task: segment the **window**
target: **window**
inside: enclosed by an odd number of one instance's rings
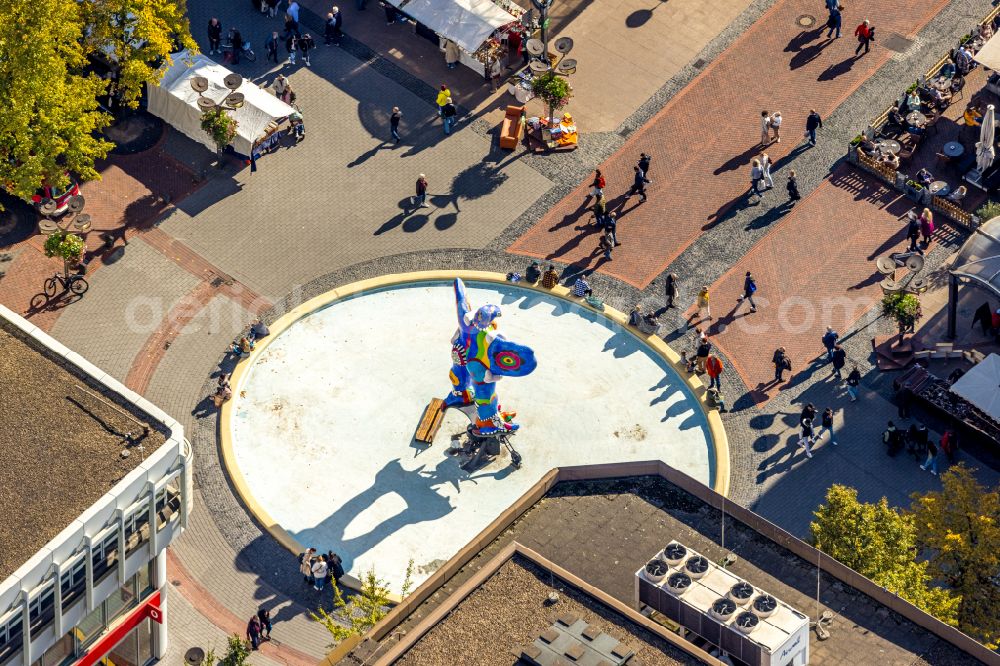
[[[22,616],[21,611],[17,611],[12,614],[0,624],[0,665],[16,653],[20,651],[23,641]]]
[[[100,543],[92,545],[93,571],[93,583],[96,587],[109,573],[114,571],[118,561],[118,537],[117,530],[112,530]]]
[[[33,666],[60,666],[65,663],[68,663],[75,653],[75,643],[73,633],[69,633],[65,635],[44,653],[42,657],[34,662]]]
[[[85,570],[86,566],[85,557],[80,557],[77,561],[67,567],[61,575],[60,581],[62,598],[61,601],[63,613],[70,608],[84,594],[86,586],[86,574]]]
[[[154,588],[152,577],[152,567],[154,566],[154,562],[150,562],[144,567],[140,568],[136,575],[138,595],[140,599],[145,598]]]
[[[148,506],[146,502],[142,501],[139,507],[130,513],[124,522],[126,554],[129,554],[141,545],[145,543],[149,540],[149,521]]]
[[[101,633],[106,625],[104,621],[104,604],[102,603],[96,607],[93,611],[83,618],[71,633],[75,634],[81,646],[85,646],[89,643]]]
[[[179,517],[180,505],[180,492],[177,486],[168,483],[165,487],[158,492],[156,496],[157,530],[162,530],[166,525]]]
[[[46,587],[29,601],[29,613],[31,637],[34,639],[46,628],[54,621],[54,583],[49,583]]]
[[[133,576],[127,583],[114,593],[105,601],[106,611],[106,623],[110,625],[121,615],[128,609],[135,605],[137,600],[135,592],[136,581]]]

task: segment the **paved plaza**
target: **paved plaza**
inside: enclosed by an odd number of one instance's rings
[[[990,0],[893,0],[853,4],[845,10],[843,39],[823,39],[825,11],[819,0],[728,0],[718,3],[581,2],[559,17],[556,33],[574,36],[580,68],[569,110],[581,120],[581,145],[573,154],[541,156],[498,149],[496,111],[514,100],[465,70],[450,76],[437,49],[402,26],[386,26],[374,4],[363,14],[345,2],[345,45],[317,48],[310,67],[265,64],[262,40],[281,23],[251,10],[249,4],[187,0],[193,34],[206,49],[204,26],[212,15],[249,36],[261,58],[234,68],[265,88],[284,72],[296,89],[306,124],[306,140],[259,159],[257,171],[216,156],[168,127],[149,150],[112,156],[100,167],[105,180],[83,185],[96,224],[86,243],[95,250],[103,230],[116,231],[116,253],[88,265],[89,292],[81,300],[43,304],[35,296],[60,263],[45,258],[34,227],[0,239],[0,300],[180,420],[195,450],[197,507],[186,535],[171,548],[172,665],[189,645],[220,646],[261,603],[273,608],[276,640],[254,657],[254,664],[304,664],[325,655],[331,640],[307,612],[331,601],[302,583],[294,555],[271,538],[236,496],[218,451],[218,413],[209,398],[218,376],[237,363],[225,350],[258,314],[271,321],[313,297],[357,281],[393,273],[440,269],[522,272],[531,259],[554,263],[567,287],[582,273],[605,302],[621,311],[662,309],[664,275],[680,275],[680,308],[661,313],[660,337],[677,351],[693,349],[692,303],[700,285],[710,286],[714,319],[705,326],[726,367],[721,384],[731,411],[723,415],[730,448],[731,498],[801,537],[831,482],[856,486],[862,499],[908,505],[910,493],[941,485],[908,457],[885,458],[879,439],[886,420],[896,415],[889,375],[872,368],[871,337],[894,330],[878,313],[873,259],[904,247],[902,215],[914,204],[843,163],[847,144],[867,122],[991,8]],[[592,372],[606,377],[585,410],[601,412],[608,430],[647,419],[665,446],[655,455],[707,482],[711,463],[698,409],[688,410],[679,377],[646,357],[641,345],[572,311],[555,317],[544,298],[529,305],[503,296],[502,330],[567,362],[581,360],[559,377],[578,392]],[[315,528],[354,497],[372,500],[374,509],[338,521],[343,546],[405,507],[397,494],[382,506],[363,493],[392,457],[383,450],[347,488],[321,474],[352,455],[342,439],[304,452],[334,458],[301,477],[286,473],[270,501],[300,492],[319,506],[298,513],[293,502],[272,511],[289,530],[333,548]],[[434,369],[430,383],[410,388],[385,446],[401,441],[399,470],[430,472],[445,466],[443,439],[462,424],[449,420],[431,451],[417,452],[409,441],[426,399],[444,394],[453,314],[432,337],[442,347],[411,363],[395,349],[397,365]],[[514,478],[564,461],[555,449],[504,479],[498,471],[474,488],[440,479],[447,493],[416,498],[449,514],[461,501],[503,488],[471,532],[520,490]],[[759,200],[747,198],[750,160],[757,155],[760,111],[783,112],[782,141],[766,148],[775,164],[775,187]],[[603,261],[585,197],[595,167],[606,173],[610,206],[621,213],[613,260]],[[852,404],[819,355],[825,326],[835,326],[864,377],[860,400]],[[838,447],[821,441],[810,460],[796,444],[798,415],[806,403],[835,409]],[[526,377],[500,384],[529,424],[532,398],[551,410],[578,400]],[[886,38],[894,34],[913,41],[897,52],[876,41],[870,54],[854,59],[853,27],[867,16]],[[445,135],[433,107],[434,90],[447,79],[463,108],[455,132]],[[968,232],[944,222],[927,257],[929,271],[941,265]],[[653,154],[648,202],[623,199],[641,151]],[[787,347],[795,368],[788,384],[769,386],[771,353],[778,344]],[[278,446],[281,422],[239,463],[267,475],[268,445]],[[748,269],[758,277],[760,309],[751,316],[736,300]],[[413,334],[433,308],[410,301],[393,335]],[[267,387],[251,385],[232,405],[267,415]],[[814,107],[824,118],[817,148],[801,146],[805,116]],[[344,353],[366,333],[345,324],[322,351]],[[316,36],[327,5],[307,0],[302,22]],[[415,209],[410,199],[419,173],[429,179],[429,208]],[[797,170],[803,201],[787,206],[784,185],[789,170]],[[390,143],[388,120],[392,105],[403,109],[402,143]],[[984,481],[997,483],[997,471],[964,454]],[[345,365],[344,373],[324,375],[338,391],[359,365]],[[447,558],[447,549],[426,549],[419,564]],[[545,347],[562,336],[578,346]],[[371,348],[384,355],[386,342],[375,338]],[[639,446],[626,452],[636,460],[648,452]]]

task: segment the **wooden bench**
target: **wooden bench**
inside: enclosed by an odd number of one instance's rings
[[[433,398],[425,409],[424,413],[416,432],[415,436],[415,440],[423,443],[431,444],[442,423],[444,412],[446,408],[443,400],[437,398]]]

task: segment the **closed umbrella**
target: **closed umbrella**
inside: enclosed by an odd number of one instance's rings
[[[984,115],[982,122],[980,140],[976,145],[977,153],[977,167],[980,173],[984,173],[992,164],[995,156],[994,142],[995,128],[995,111],[993,105],[989,105]]]

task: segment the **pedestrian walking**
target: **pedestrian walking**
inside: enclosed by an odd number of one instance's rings
[[[300,572],[303,575],[305,584],[314,584],[311,570],[313,557],[316,552],[315,548],[308,548],[299,558]]]
[[[825,0],[825,4],[828,11],[832,11],[833,9],[838,7],[839,0]]]
[[[855,34],[859,43],[855,53],[857,57],[863,48],[865,54],[869,53],[871,40],[873,42],[875,29],[871,25],[868,19],[865,19],[856,29]]]
[[[705,337],[701,337],[696,348],[696,363],[697,371],[700,375],[706,373],[706,364],[710,355],[712,347],[712,343]]]
[[[447,69],[453,69],[457,68],[460,58],[460,50],[458,44],[451,40],[446,40],[445,43],[444,51]]]
[[[260,606],[257,612],[257,616],[260,626],[262,640],[269,641],[271,640],[272,623],[270,613],[264,606]]]
[[[826,37],[828,39],[836,39],[841,37],[842,19],[842,8],[838,5],[836,5],[836,0],[834,0],[834,6],[829,8],[829,16],[826,25],[828,29]]]
[[[817,414],[817,409],[813,403],[809,402],[804,406],[800,415],[800,425],[803,420],[808,419],[815,421]]]
[[[231,28],[229,34],[231,53],[232,64],[240,64],[240,56],[244,42],[241,34],[239,30],[235,28]]]
[[[285,44],[288,55],[287,64],[293,65],[296,64],[296,55],[298,47],[298,39],[294,30],[288,29],[287,28],[285,36]]]
[[[804,448],[807,457],[812,459],[812,446],[814,442],[813,420],[807,417],[800,422],[800,434],[798,442],[798,446]]]
[[[221,53],[222,25],[218,18],[212,17],[209,22],[207,30],[210,49],[209,50],[209,54],[214,54]]]
[[[745,299],[751,306],[750,312],[754,314],[757,310],[753,297],[753,296],[757,289],[756,283],[750,271],[746,271],[743,288],[743,293],[737,300],[737,308]]]
[[[759,197],[763,196],[760,187],[760,185],[763,178],[763,169],[759,159],[754,158],[751,163],[751,192]]]
[[[677,276],[674,274],[668,274],[665,281],[665,296],[666,300],[665,309],[670,309],[675,307],[674,301],[678,296],[678,287]]]
[[[949,461],[954,463],[956,459],[957,449],[957,438],[953,430],[948,429],[943,432],[940,440],[939,449],[947,455]]]
[[[841,372],[846,363],[847,354],[845,350],[838,344],[834,348],[831,355],[831,359],[834,369],[833,374],[838,379],[843,379]]]
[[[920,217],[920,232],[923,239],[923,245],[924,249],[928,249],[932,239],[932,235],[935,229],[932,211],[928,208],[925,207]]]
[[[859,387],[861,379],[861,373],[856,365],[853,367],[846,380],[847,390],[850,396],[850,401],[853,402],[857,400]]]
[[[786,186],[790,202],[794,205],[795,202],[801,199],[797,183],[797,176],[795,171],[791,170],[788,176],[788,180]]]
[[[278,64],[278,50],[280,39],[277,31],[272,31],[271,37],[265,42],[266,59],[267,63],[272,61],[276,64]]]
[[[599,241],[599,249],[604,251],[604,258],[608,261],[612,260],[612,251],[615,245],[612,229],[606,226],[604,232]]]
[[[839,334],[831,327],[827,327],[826,331],[821,339],[823,345],[826,351],[828,361],[832,363],[834,349],[838,342],[839,338]]]
[[[284,99],[287,90],[289,89],[290,85],[287,78],[282,74],[278,74],[274,83],[274,88],[275,96],[280,99]]]
[[[716,355],[710,354],[705,363],[705,368],[710,380],[709,385],[709,389],[715,388],[721,391],[721,384],[720,379],[723,369],[723,363]]]
[[[414,198],[414,204],[421,208],[429,206],[426,202],[428,182],[425,175],[421,173],[416,182],[416,195]]]
[[[442,84],[437,95],[436,100],[437,109],[439,117],[443,115],[443,108],[451,97],[451,93],[447,85]]]
[[[336,28],[336,24],[334,14],[333,16],[332,12],[327,14],[324,26],[324,43],[328,46],[333,44],[335,40]]]
[[[882,440],[887,449],[887,453],[890,457],[894,457],[903,446],[903,433],[897,429],[893,421],[890,420],[882,436]]]
[[[816,443],[822,438],[825,433],[829,432],[830,436],[830,441],[833,446],[837,446],[834,430],[834,413],[832,409],[828,407],[824,411],[821,417],[821,428],[815,439]]]
[[[621,245],[617,238],[617,215],[614,211],[604,217],[603,226],[606,231],[610,233],[612,241],[616,247]]]
[[[805,137],[810,145],[811,146],[816,146],[816,130],[823,127],[822,119],[815,109],[811,109],[806,121],[806,128]]]
[[[711,320],[712,318],[710,308],[710,297],[708,285],[703,285],[703,286],[696,296],[696,305],[698,312],[699,320]]]
[[[268,16],[272,18],[276,16],[277,10],[277,6],[280,0],[265,0],[264,4],[266,5],[266,12]],[[265,11],[262,7],[262,13]]]
[[[586,197],[599,197],[603,196],[606,181],[600,169],[596,169],[595,172],[594,179],[591,185],[593,187]]]
[[[328,565],[325,555],[320,555],[314,562],[312,566],[312,571],[314,582],[314,589],[321,592],[326,582],[328,571]]]
[[[761,146],[765,146],[769,144],[770,140],[770,132],[771,118],[769,113],[766,109],[761,112],[761,138],[760,142]]]
[[[938,475],[939,459],[939,450],[937,446],[934,442],[929,440],[927,443],[927,454],[925,462],[920,466],[922,470],[928,471],[934,475]]]
[[[909,252],[917,252],[922,254],[922,251],[918,244],[921,228],[921,219],[917,215],[910,211],[908,215],[908,225],[906,234],[906,238],[910,241],[908,249]]]
[[[597,197],[592,209],[594,217],[593,223],[599,226],[603,226],[605,222],[607,211],[607,204],[606,197],[602,194]]]
[[[766,152],[761,152],[759,156],[762,172],[762,179],[768,189],[772,189],[774,186],[773,180],[771,174],[772,161]]]
[[[783,374],[786,370],[791,372],[792,365],[790,360],[787,355],[784,347],[778,347],[775,351],[772,357],[772,362],[775,368],[774,382],[784,382]]]
[[[912,424],[907,433],[907,437],[909,449],[914,456],[915,461],[919,462],[927,453],[930,442],[929,433],[925,425],[921,424]]]
[[[249,621],[246,630],[247,639],[250,643],[253,651],[258,650],[261,640],[261,625],[257,615],[253,615]]]
[[[649,174],[651,160],[651,156],[647,155],[646,153],[642,152],[637,165],[644,175],[648,178]]]
[[[290,0],[290,1],[286,10],[286,15],[292,18],[292,19],[297,25],[300,21],[300,8],[299,3],[295,0]]]
[[[445,104],[441,109],[443,122],[444,132],[446,135],[450,134],[457,114],[457,109],[451,97],[448,97]]]
[[[771,114],[769,123],[770,129],[773,134],[773,139],[776,143],[780,143],[781,140],[780,135],[780,128],[783,120],[780,111],[776,111],[775,113]]]
[[[640,168],[639,166],[634,166],[634,179],[632,187],[625,196],[626,200],[635,194],[639,194],[640,198],[640,203],[644,203],[646,201],[647,197],[645,190],[645,185],[650,182],[645,176],[644,172]]]
[[[339,46],[341,41],[342,33],[342,15],[338,7],[334,6],[331,10],[334,22],[333,25],[333,33],[334,44]]]
[[[298,40],[299,48],[304,62],[307,67],[311,67],[310,53],[315,47],[315,41],[308,32]]]
[[[399,133],[399,125],[402,114],[399,108],[394,106],[390,118],[390,122],[391,136],[397,145],[401,140]]]
[[[286,34],[294,34],[296,38],[300,36],[299,26],[297,22],[290,16],[286,14],[284,21],[285,31]]]

